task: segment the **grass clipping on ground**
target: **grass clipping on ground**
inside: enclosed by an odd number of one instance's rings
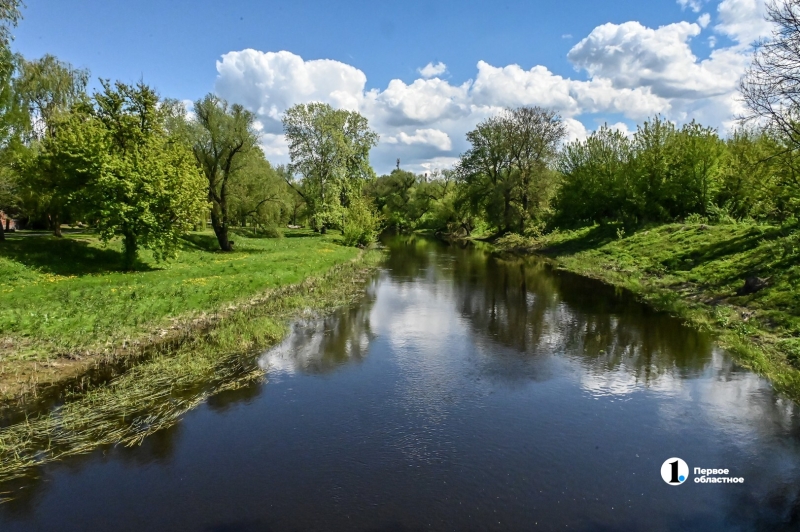
[[[734,353],[741,364],[770,379],[777,389],[796,400],[800,398],[800,233],[795,225],[781,227],[748,223],[712,225],[700,223],[685,223],[643,228],[628,234],[618,225],[597,226],[569,232],[556,232],[540,238],[526,238],[514,235],[499,240],[496,245],[502,250],[517,252],[535,252],[553,258],[561,268],[629,289],[654,307],[671,312],[697,327],[715,333],[719,343]],[[755,280],[758,289],[751,292],[743,289],[747,279]]]
[[[252,306],[224,318],[210,331],[184,343],[173,352],[165,353],[134,367],[107,385],[67,398],[65,404],[53,410],[0,429],[0,483],[32,474],[40,466],[69,456],[86,453],[104,445],[120,444],[130,446],[140,444],[147,436],[176,423],[182,415],[215,394],[247,386],[266,378],[257,363],[257,353],[280,340],[286,333],[288,321],[293,317],[322,311],[348,304],[362,293],[365,280],[383,257],[379,251],[367,251],[355,260],[335,266],[326,274],[276,291],[260,305]]]

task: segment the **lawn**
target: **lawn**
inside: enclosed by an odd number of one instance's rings
[[[175,318],[185,319],[225,310],[267,290],[297,283],[310,276],[320,275],[335,265],[355,258],[360,251],[337,244],[335,235],[324,236],[301,230],[290,230],[281,238],[251,238],[243,234],[235,235],[235,252],[219,253],[214,235],[209,232],[191,233],[183,239],[176,259],[158,264],[148,252],[142,253],[140,262],[133,272],[122,271],[121,245],[118,241],[105,246],[92,234],[70,234],[62,238],[38,235],[12,234],[0,246],[0,357],[4,363],[16,360],[44,361],[81,354],[86,351],[109,350],[170,325]]]

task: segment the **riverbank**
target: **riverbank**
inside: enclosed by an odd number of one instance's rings
[[[741,364],[770,379],[777,389],[796,399],[800,397],[800,244],[797,228],[750,224],[671,224],[647,228],[626,235],[618,226],[597,226],[569,232],[556,232],[537,239],[524,238],[515,235],[498,240],[495,244],[499,249],[517,253],[535,253],[553,259],[560,268],[627,289],[654,307],[673,313],[695,326],[714,333],[720,344],[735,354]]]
[[[236,235],[236,252],[218,253],[214,234],[201,232],[189,234],[183,241],[177,258],[166,263],[157,263],[146,253],[133,273],[121,271],[121,252],[112,245],[104,248],[93,235],[76,234],[60,239],[47,236],[12,235],[0,248],[0,277],[3,281],[0,291],[0,397],[6,401],[34,392],[41,387],[77,377],[100,364],[142,354],[149,350],[165,347],[171,349],[191,336],[214,330],[222,319],[249,314],[253,309],[282,300],[275,295],[322,279],[331,269],[355,261],[364,261],[364,254],[356,249],[338,245],[334,236],[295,230],[278,239],[250,238],[243,234]]]

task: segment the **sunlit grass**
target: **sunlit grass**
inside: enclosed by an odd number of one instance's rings
[[[176,349],[164,352],[132,368],[108,384],[67,397],[63,406],[0,429],[0,482],[34,474],[39,466],[71,456],[90,452],[100,446],[119,444],[129,446],[140,444],[147,436],[174,424],[187,412],[215,394],[253,385],[264,378],[264,371],[257,366],[256,353],[283,338],[290,318],[347,304],[361,293],[365,278],[382,259],[380,251],[363,253],[358,259],[332,267],[323,275],[277,290],[267,300],[228,315],[209,332],[191,337]]]
[[[158,264],[146,251],[134,272],[122,272],[121,245],[117,242],[105,247],[92,235],[73,234],[61,239],[45,236],[10,235],[8,241],[0,246],[0,342],[3,346],[2,362],[18,360],[43,361],[88,350],[107,350],[170,324],[172,318],[189,318],[199,314],[223,310],[266,290],[297,283],[312,275],[318,275],[335,265],[353,259],[358,250],[338,245],[334,236],[322,236],[306,231],[287,231],[287,237],[278,239],[250,238],[244,234],[235,235],[235,252],[219,253],[212,233],[194,233],[187,236],[174,260]]]
[[[627,288],[655,306],[681,316],[694,325],[714,332],[721,343],[738,355],[741,363],[770,378],[778,388],[800,400],[800,258],[800,236],[795,226],[775,226],[750,223],[712,225],[686,223],[643,228],[628,234],[615,225],[597,226],[569,232],[556,232],[536,241],[513,243],[515,248],[536,249],[556,259],[563,268]],[[740,293],[748,276],[767,280],[764,288],[750,294]]]

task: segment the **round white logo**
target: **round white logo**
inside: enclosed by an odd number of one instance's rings
[[[676,486],[685,482],[689,475],[689,467],[687,463],[679,458],[670,458],[664,462],[661,468],[661,475],[663,479],[667,484]]]

